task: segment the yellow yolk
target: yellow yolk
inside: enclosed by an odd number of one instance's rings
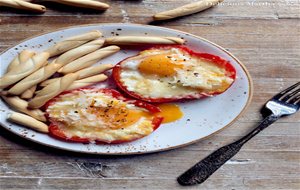
[[[111,124],[111,128],[115,128],[116,129],[126,127],[132,125],[138,121],[143,117],[152,119],[151,118],[151,116],[148,112],[140,110],[131,110],[123,106],[116,104],[112,101],[111,106],[105,107],[90,107],[88,111],[93,114],[97,115],[100,118],[107,124]]]
[[[176,74],[176,68],[182,68],[183,66],[179,64],[176,64],[172,63],[171,56],[170,56],[166,54],[162,54],[158,55],[154,55],[144,59],[139,65],[138,67],[139,71],[145,74],[155,74],[161,76],[172,76]]]
[[[147,110],[130,103],[113,97],[109,94],[105,94],[91,89],[85,89],[80,91],[76,91],[70,94],[62,95],[51,105],[46,109],[52,122],[55,122],[60,129],[65,134],[67,138],[75,137],[88,138],[91,142],[95,140],[103,142],[124,141],[128,141],[138,139],[148,135],[153,132],[153,119],[155,115]]]
[[[228,89],[231,84],[224,81],[223,80],[221,87],[216,91],[220,92],[224,92],[227,88]]]
[[[161,104],[157,106],[161,109],[161,112],[156,115],[163,117],[164,118],[162,123],[168,123],[173,122],[179,119],[183,116],[183,112],[181,111],[179,106],[175,104]]]

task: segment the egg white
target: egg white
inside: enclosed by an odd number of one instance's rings
[[[138,110],[146,110],[136,106],[102,93],[91,90],[85,90],[74,93],[64,95],[60,96],[58,100],[47,108],[47,112],[52,121],[56,121],[59,126],[66,134],[67,138],[71,138],[73,136],[77,136],[83,138],[87,138],[92,141],[99,140],[97,141],[111,142],[117,140],[123,140],[125,141],[133,139],[137,139],[146,136],[153,132],[152,120],[148,118],[142,117],[136,122],[129,126],[121,128],[114,128],[111,123],[107,123],[102,120],[101,117],[98,117],[94,114],[87,112],[86,108],[91,105],[92,102],[94,102],[93,106],[98,107],[106,107],[108,102],[115,101],[113,102],[117,104],[126,106],[127,109]]]
[[[224,81],[230,84],[234,81],[229,77],[224,75],[225,69],[218,67],[207,60],[191,56],[177,48],[173,48],[166,50],[161,49],[144,51],[139,55],[128,59],[121,64],[121,68],[120,81],[126,86],[128,91],[133,91],[146,97],[157,98],[185,97],[189,95],[196,97],[199,96],[199,92],[205,93],[220,88]],[[138,69],[140,62],[152,55],[156,55],[159,54],[173,54],[180,58],[185,60],[183,69],[177,68],[174,76],[161,77],[157,75],[152,75],[141,73]]]

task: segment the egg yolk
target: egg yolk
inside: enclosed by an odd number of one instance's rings
[[[155,74],[161,76],[174,76],[176,73],[176,68],[182,68],[183,66],[184,65],[178,64],[175,60],[176,64],[172,63],[175,62],[170,59],[173,58],[169,55],[164,54],[160,54],[158,55],[154,55],[146,58],[142,61],[141,62],[138,67],[139,71],[145,74]]]
[[[111,128],[116,128],[114,129],[126,127],[132,125],[138,121],[139,121],[141,117],[150,118],[152,118],[151,117],[150,113],[140,110],[134,110],[126,108],[124,105],[118,105],[113,102],[115,101],[111,101],[110,103],[111,104],[106,107],[93,107],[93,106],[89,108],[89,112],[96,115],[104,121],[105,123],[110,124]]]
[[[179,106],[175,104],[161,104],[157,106],[161,109],[161,112],[156,114],[164,118],[162,123],[168,123],[173,122],[183,117],[183,112],[181,111]]]

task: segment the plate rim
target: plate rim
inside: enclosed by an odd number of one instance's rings
[[[129,152],[110,153],[104,152],[92,152],[77,150],[68,149],[68,148],[59,147],[35,140],[26,136],[24,136],[14,131],[8,129],[10,128],[1,122],[0,121],[0,126],[4,128],[8,131],[22,138],[44,146],[50,147],[52,148],[70,152],[74,152],[83,154],[100,155],[134,155],[147,154],[167,151],[183,147],[205,140],[213,135],[214,135],[229,127],[241,117],[245,112],[249,106],[252,100],[253,96],[253,81],[249,71],[243,63],[236,57],[231,53],[221,46],[207,39],[188,32],[166,27],[149,25],[142,24],[128,23],[100,23],[98,24],[89,24],[75,25],[66,27],[62,27],[57,29],[45,32],[40,33],[24,39],[12,45],[1,52],[0,56],[9,51],[8,50],[17,45],[24,42],[49,33],[57,32],[68,29],[84,27],[92,26],[107,25],[127,25],[147,27],[152,28],[156,28],[165,29],[179,33],[183,33],[206,42],[218,48],[233,58],[241,67],[247,76],[249,88],[248,89],[249,93],[246,104],[237,116],[233,119],[228,124],[212,133],[204,137],[182,144],[175,146],[165,148],[161,148],[156,150],[145,151]]]

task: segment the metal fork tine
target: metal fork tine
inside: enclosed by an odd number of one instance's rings
[[[297,83],[284,90],[281,92],[280,93],[280,94],[284,94],[293,89],[300,85],[300,82],[297,82]]]
[[[300,94],[298,95],[297,96],[292,98],[294,106],[295,105],[296,105],[300,106]]]
[[[297,82],[297,83],[282,91],[273,97],[273,99],[278,99],[282,98],[282,96],[286,94],[288,92],[294,89],[300,85],[300,82]]]
[[[300,88],[296,90],[291,92],[292,93],[285,93],[287,94],[283,96],[282,99],[284,101],[285,101],[289,102],[292,98],[293,96],[298,95],[296,94],[300,92]]]

